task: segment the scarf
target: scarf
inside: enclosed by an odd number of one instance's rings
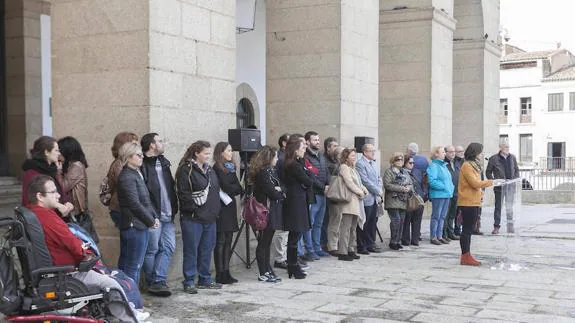
[[[236,171],[236,167],[234,163],[229,161],[224,163],[224,168],[229,171],[227,172],[235,173]]]
[[[474,159],[476,160],[471,161],[467,161],[473,168],[475,170],[480,174],[482,173],[482,167],[479,158]]]

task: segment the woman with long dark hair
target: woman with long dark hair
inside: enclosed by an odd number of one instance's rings
[[[277,282],[282,280],[275,273],[271,266],[270,251],[270,247],[276,230],[283,230],[283,216],[282,209],[285,196],[284,189],[276,172],[275,168],[278,158],[277,150],[270,146],[263,146],[251,160],[249,171],[249,181],[253,186],[255,199],[264,205],[268,206],[268,224],[265,230],[260,232],[260,237],[256,251],[259,273],[258,279],[263,282]]]
[[[60,197],[57,209],[59,215],[64,217],[68,216],[74,207],[69,201],[67,192],[63,189],[62,184],[58,178],[58,169],[60,166],[60,151],[57,141],[53,137],[43,136],[34,141],[33,147],[30,151],[30,158],[24,161],[22,168],[24,172],[22,178],[22,205],[28,205],[28,188],[32,179],[39,175],[46,175],[51,177],[55,184]]]
[[[313,182],[311,178],[306,172],[305,163],[303,159],[307,147],[304,142],[297,137],[293,136],[291,137],[286,147],[284,171],[286,191],[286,202],[284,205],[284,230],[289,231],[287,251],[288,273],[288,278],[304,279],[306,274],[297,262],[298,242],[301,238],[302,234],[310,229],[308,198]]]
[[[209,164],[211,152],[211,146],[209,142],[200,140],[193,143],[186,151],[179,164],[176,174],[176,189],[180,207],[183,248],[183,260],[184,292],[191,294],[196,294],[195,279],[198,278],[197,287],[201,289],[221,289],[221,284],[213,281],[210,272],[211,259],[216,243],[216,220],[221,208],[219,193],[220,187],[218,177]]]
[[[501,184],[501,180],[482,180],[481,175],[483,171],[481,162],[483,147],[481,143],[471,143],[466,149],[464,155],[464,162],[460,171],[460,176],[458,184],[458,207],[460,208],[462,216],[462,233],[460,237],[461,256],[460,265],[480,266],[481,262],[477,261],[470,253],[471,236],[475,222],[480,210],[482,197],[482,189],[496,184]]]
[[[70,201],[73,205],[75,209],[71,212],[74,216],[88,211],[87,198],[87,175],[86,170],[88,166],[84,152],[79,142],[73,137],[68,136],[58,140],[59,147],[61,156],[63,160],[61,170],[58,175],[64,191],[69,197]]]
[[[221,200],[221,208],[216,223],[217,236],[214,252],[214,258],[216,273],[216,283],[229,284],[238,282],[238,280],[231,276],[229,269],[229,265],[232,253],[231,246],[234,232],[239,231],[237,216],[237,209],[236,196],[242,195],[244,191],[236,174],[237,166],[233,161],[233,153],[231,145],[227,142],[219,142],[214,149],[214,164],[213,168],[219,180],[221,189],[226,194],[232,199],[227,205]]]

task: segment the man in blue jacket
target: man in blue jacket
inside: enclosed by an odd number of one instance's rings
[[[363,201],[366,217],[366,221],[364,225],[363,230],[357,227],[357,251],[361,254],[378,253],[382,251],[376,245],[377,217],[377,201],[383,197],[383,184],[379,168],[376,164],[375,154],[376,150],[373,144],[365,144],[362,148],[363,155],[356,164],[356,169],[360,176],[363,185],[368,189],[369,193]]]

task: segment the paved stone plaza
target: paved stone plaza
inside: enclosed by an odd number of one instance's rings
[[[164,299],[146,296],[146,303],[153,313],[152,322],[210,322],[292,322],[296,321],[337,322],[486,322],[494,321],[515,322],[575,322],[575,275],[575,205],[524,205],[517,237],[491,236],[492,210],[485,209],[483,219],[484,236],[473,236],[472,251],[485,264],[480,268],[458,266],[460,245],[456,242],[446,246],[433,246],[428,243],[428,220],[423,223],[424,232],[421,247],[407,251],[395,252],[385,248],[385,252],[362,257],[359,261],[343,262],[330,257],[312,263],[306,280],[289,280],[285,271],[278,271],[284,282],[273,284],[261,283],[256,280],[256,268],[235,267],[232,272],[241,282],[218,291],[201,291],[196,295],[183,294],[180,282],[171,282],[177,293],[170,298]],[[382,230],[388,223],[381,223]],[[389,234],[383,231],[384,239]]]

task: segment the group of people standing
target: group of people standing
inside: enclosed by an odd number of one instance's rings
[[[219,289],[224,284],[237,283],[229,269],[233,234],[239,230],[237,198],[249,194],[268,208],[268,223],[266,228],[258,233],[258,246],[256,252],[260,282],[282,281],[273,268],[287,269],[288,278],[302,279],[307,277],[308,263],[331,255],[343,261],[357,260],[362,255],[383,252],[376,242],[378,217],[386,210],[389,216],[391,233],[389,248],[399,250],[410,245],[419,246],[424,203],[413,207],[409,200],[417,195],[423,202],[431,199],[430,244],[440,245],[459,238],[462,251],[461,264],[474,265],[479,263],[469,254],[471,234],[478,231],[483,189],[494,184],[501,185],[504,178],[514,178],[517,168],[515,158],[504,149],[487,165],[487,180],[482,179],[482,144],[472,143],[467,147],[439,146],[432,149],[431,161],[419,154],[417,144],[410,144],[406,153],[394,153],[381,177],[374,144],[366,144],[361,149],[361,155],[354,149],[340,147],[336,139],[331,137],[324,140],[322,153],[319,133],[310,131],[305,134],[283,134],[278,141],[279,148],[264,145],[247,162],[245,178],[238,178],[239,164],[234,160],[232,148],[228,142],[218,142],[212,151],[210,142],[199,140],[190,145],[179,162],[173,176],[170,162],[164,155],[164,142],[158,133],[149,133],[140,138],[132,132],[122,132],[116,135],[111,149],[113,160],[100,186],[100,202],[109,207],[110,217],[120,234],[120,254],[117,266],[137,283],[142,272],[144,285],[149,293],[159,296],[172,295],[167,283],[171,259],[176,249],[174,216],[179,213],[183,244],[183,284],[185,293],[196,294],[198,289]],[[28,185],[35,176],[42,174],[52,177],[60,197],[53,209],[64,219],[89,213],[86,170],[88,164],[80,143],[72,136],[58,140],[44,136],[36,140],[29,159],[24,164],[22,205],[28,205]],[[345,201],[335,201],[328,198],[331,186],[337,178],[350,197]],[[496,191],[496,223],[493,233],[498,234],[497,208],[501,213],[501,198],[513,199]],[[216,273],[214,280],[209,273],[213,255]],[[456,221],[458,211],[462,220]]]

